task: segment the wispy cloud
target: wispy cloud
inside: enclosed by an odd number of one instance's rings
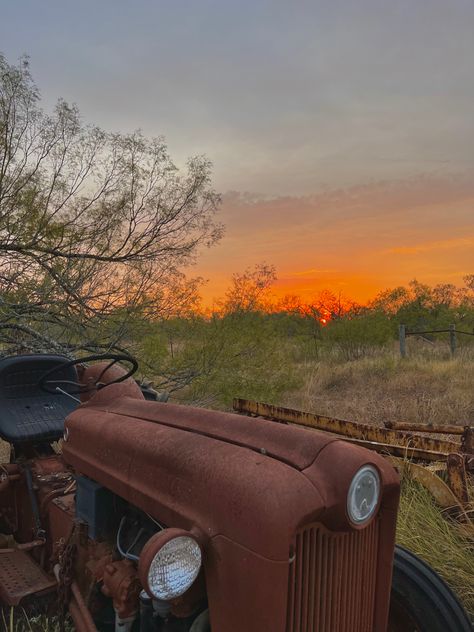
[[[320,269],[312,268],[307,270],[290,272],[288,275],[289,278],[296,277],[305,277],[309,276],[312,277],[322,275],[326,275],[334,273],[336,271],[333,269]]]
[[[443,251],[447,250],[471,248],[474,247],[474,237],[462,237],[458,238],[455,238],[437,241],[431,241],[409,246],[399,246],[391,248],[385,251],[388,254],[415,255],[435,251]]]

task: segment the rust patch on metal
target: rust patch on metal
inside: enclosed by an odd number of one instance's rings
[[[69,494],[65,496],[53,499],[49,505],[48,512],[48,518],[49,534],[48,538],[49,552],[52,561],[57,561],[61,541],[66,541],[70,536],[73,525],[75,502],[74,494]]]
[[[76,582],[74,580],[71,584],[72,603],[73,603],[77,606],[80,612],[83,622],[88,630],[92,630],[95,632],[96,628],[92,618],[92,616],[87,606],[80,590]]]
[[[342,440],[348,442],[353,443],[374,451],[378,452],[384,456],[390,455],[406,459],[413,459],[423,461],[437,462],[448,457],[445,453],[419,449],[406,446],[387,444],[379,442],[368,441],[346,437],[341,437]]]
[[[406,422],[384,421],[385,428],[393,430],[408,431],[423,433],[458,435],[463,435],[467,427],[458,425],[430,424],[432,423],[425,424]]]
[[[456,453],[448,455],[447,464],[448,485],[463,506],[467,505],[469,502],[469,497],[466,472],[463,455]]]
[[[353,440],[360,440],[364,446],[370,448],[372,444],[382,444],[382,451],[389,446],[407,448],[410,456],[417,456],[415,450],[419,450],[418,457],[427,460],[439,460],[440,456],[445,457],[450,453],[459,451],[460,445],[455,442],[417,435],[409,432],[381,428],[361,423],[333,418],[296,410],[243,399],[234,399],[233,406],[236,411],[263,417],[286,423],[290,423],[318,429],[349,438]]]
[[[466,427],[463,433],[461,443],[461,452],[465,453],[465,454],[474,456],[474,428],[470,427]]]
[[[103,594],[112,599],[115,611],[122,618],[126,618],[130,617],[136,613],[138,605],[139,594],[142,588],[141,584],[138,578],[138,573],[135,564],[129,560],[120,560],[109,564],[105,567],[102,579],[103,583],[102,590]]]
[[[407,475],[413,480],[417,481],[430,492],[438,505],[444,509],[450,509],[455,508],[463,511],[463,509],[458,498],[451,489],[438,475],[428,468],[406,460],[394,456],[388,457],[402,476]]]
[[[18,550],[0,553],[0,598],[3,603],[10,606],[16,606],[26,597],[30,595],[36,595],[45,593],[54,589],[56,585],[56,581],[44,572],[25,551]]]
[[[33,472],[40,476],[55,474],[65,474],[65,464],[60,455],[52,455],[54,456],[40,457],[36,457],[32,463],[32,468]]]
[[[79,604],[74,595],[69,605],[69,611],[73,620],[76,632],[97,632],[97,629],[90,614],[87,609],[84,608],[82,596],[80,599]]]
[[[316,524],[307,526],[296,533],[295,559],[290,568],[288,597],[287,632],[297,632],[314,630],[320,632],[334,632],[339,631],[363,632],[382,628],[373,626],[376,605],[377,561],[380,533],[380,523],[375,519],[364,529],[343,534],[331,532]]]

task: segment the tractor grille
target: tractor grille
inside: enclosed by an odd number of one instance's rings
[[[298,531],[296,538],[296,557],[290,569],[287,632],[372,632],[374,610],[378,541],[378,520],[374,519],[367,528],[349,533],[333,533],[316,524]]]

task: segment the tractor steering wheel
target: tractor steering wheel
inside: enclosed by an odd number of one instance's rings
[[[38,387],[45,392],[52,394],[56,394],[64,389],[68,395],[79,394],[101,389],[111,384],[118,383],[125,381],[137,371],[138,367],[138,363],[136,359],[129,355],[125,354],[105,353],[107,354],[96,354],[75,359],[58,365],[43,375],[38,382]],[[77,365],[82,365],[89,362],[98,361],[106,361],[111,360],[95,380],[89,384],[84,384],[76,381],[64,379],[51,379],[56,373]],[[110,368],[118,362],[127,362],[132,366],[125,375],[120,376],[105,383],[101,382],[102,377]]]

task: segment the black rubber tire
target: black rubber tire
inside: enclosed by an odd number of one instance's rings
[[[457,598],[448,586],[434,570],[416,555],[402,547],[397,546],[395,551],[388,632],[473,632],[473,627],[469,617]]]
[[[201,613],[195,620],[190,628],[189,632],[211,632],[210,624],[209,611],[207,609]]]

